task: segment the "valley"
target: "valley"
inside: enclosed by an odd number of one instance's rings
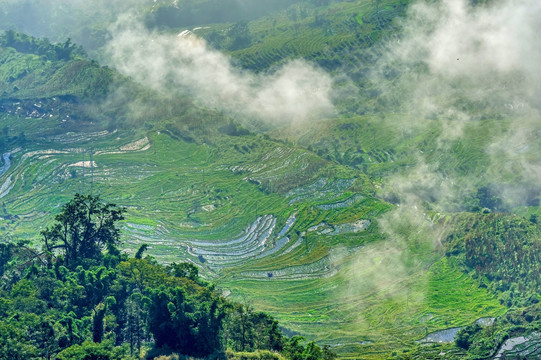
[[[218,5],[212,1],[134,1],[136,25],[97,6],[94,12],[74,4],[73,13],[89,11],[83,20],[95,36],[86,36],[73,24],[57,30],[61,12],[51,4],[52,22],[45,27],[27,28],[14,17],[0,40],[0,204],[0,237],[5,241],[25,240],[38,248],[40,233],[75,193],[96,195],[127,209],[121,227],[121,251],[133,257],[143,243],[148,245],[147,253],[163,264],[190,262],[228,298],[275,316],[286,336],[301,335],[310,341],[330,345],[341,359],[435,359],[486,358],[505,348],[508,354],[538,353],[539,327],[537,270],[541,237],[538,176],[540,131],[535,66],[510,58],[509,71],[484,58],[485,33],[463,40],[478,45],[469,50],[487,67],[486,73],[473,65],[454,64],[467,55],[448,55],[438,63],[437,36],[449,18],[467,23],[476,16],[492,21],[507,8],[487,2],[459,2],[464,15],[444,1],[439,5],[399,0],[315,1],[280,1],[266,9],[259,9],[255,0],[245,7],[246,14],[203,12]],[[42,38],[54,34],[62,40],[56,44]],[[470,343],[462,348],[456,340],[466,336]],[[416,19],[427,20],[417,27]]]

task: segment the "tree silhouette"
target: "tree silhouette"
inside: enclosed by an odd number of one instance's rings
[[[64,257],[66,266],[73,268],[82,263],[84,259],[100,260],[102,256],[102,250],[106,247],[116,247],[120,241],[120,231],[116,224],[120,220],[124,219],[123,214],[125,209],[110,203],[103,203],[98,196],[76,194],[73,199],[62,207],[62,212],[56,216],[54,224],[41,232],[45,250],[52,254],[56,251],[60,251]]]

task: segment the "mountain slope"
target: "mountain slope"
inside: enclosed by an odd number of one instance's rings
[[[257,12],[244,19],[218,17],[191,24],[182,23],[182,7],[164,1],[143,9],[156,29],[143,31],[158,44],[179,44],[186,29],[209,42],[206,54],[222,58],[219,48],[231,56],[231,79],[241,82],[267,83],[276,78],[281,65],[298,56],[318,64],[332,80],[334,112],[318,115],[311,122],[265,122],[252,113],[223,106],[211,96],[202,96],[168,67],[164,84],[148,76],[145,66],[132,72],[133,79],[90,60],[70,42],[55,45],[15,33],[4,35],[1,48],[2,164],[0,171],[1,231],[7,239],[33,239],[74,192],[92,192],[129,209],[123,228],[124,251],[132,253],[143,243],[150,244],[149,252],[163,262],[190,261],[232,298],[248,302],[275,315],[291,334],[299,333],[319,342],[332,344],[345,357],[386,358],[404,356],[465,356],[468,350],[450,344],[423,346],[418,344],[434,331],[467,326],[484,317],[502,318],[502,332],[509,328],[502,315],[533,306],[528,300],[537,288],[520,282],[527,270],[511,270],[521,257],[534,258],[540,235],[534,223],[539,209],[539,188],[534,181],[539,150],[536,108],[518,107],[520,75],[497,73],[496,82],[451,75],[431,67],[430,56],[405,62],[392,49],[405,50],[398,44],[408,44],[408,14],[416,9],[404,1],[283,1],[263,17]],[[492,243],[495,247],[491,257],[478,257]],[[215,2],[188,2],[196,10]],[[210,87],[222,85],[211,71]],[[510,264],[504,262],[506,250],[515,255]],[[515,285],[508,289],[498,282],[503,279]],[[491,335],[477,334],[478,345]],[[159,20],[165,14],[172,17],[170,24]],[[488,5],[466,8],[472,13]]]

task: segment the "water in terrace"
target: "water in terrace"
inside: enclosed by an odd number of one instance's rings
[[[3,165],[4,166],[0,167],[0,176],[1,176],[8,171],[11,165],[10,159],[11,153],[6,153],[2,155],[3,161]]]

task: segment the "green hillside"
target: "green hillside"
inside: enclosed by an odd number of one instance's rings
[[[274,315],[287,335],[299,334],[322,345],[329,344],[343,358],[477,358],[493,355],[507,339],[538,332],[539,198],[541,189],[536,180],[540,150],[534,91],[521,68],[486,74],[474,68],[439,69],[428,56],[404,60],[412,30],[411,13],[420,9],[403,0],[351,1],[284,0],[265,4],[193,0],[132,3],[153,44],[167,44],[185,31],[206,40],[205,58],[216,59],[226,54],[233,65],[229,81],[239,88],[249,83],[248,97],[273,96],[263,85],[279,77],[281,67],[300,57],[330,78],[333,111],[315,115],[310,121],[267,121],[253,112],[222,106],[221,92],[214,93],[206,82],[193,87],[184,81],[189,74],[160,62],[159,46],[149,53],[150,61],[115,63],[107,39],[127,34],[111,26],[125,8],[88,8],[75,2],[72,11],[79,16],[86,8],[85,31],[70,23],[58,31],[62,12],[51,5],[52,18],[46,29],[13,16],[0,39],[0,203],[0,235],[6,241],[26,240],[39,247],[39,234],[75,193],[92,193],[127,209],[121,227],[122,251],[132,257],[142,244],[148,244],[147,252],[164,265],[182,261],[195,265],[203,278],[215,284],[228,298]],[[64,39],[57,44],[9,29],[24,30],[36,35],[71,37],[86,48]],[[492,2],[468,2],[467,11],[482,15]],[[462,328],[442,342],[432,340],[442,330]],[[15,14],[18,4],[10,3],[0,15]],[[200,71],[193,59],[177,66]],[[165,74],[145,71],[162,65]],[[527,350],[511,347],[511,354],[523,354]],[[475,69],[480,76],[467,78]]]

